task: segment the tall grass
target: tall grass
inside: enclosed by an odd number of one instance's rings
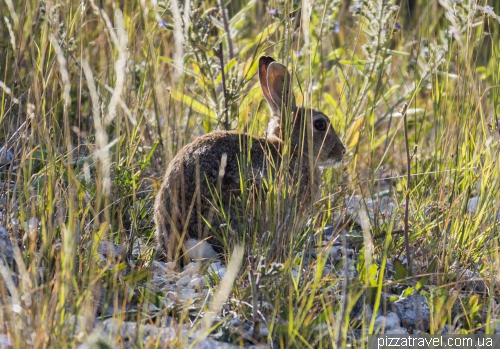
[[[216,332],[234,316],[254,325],[253,335],[245,340],[285,348],[343,347],[352,331],[374,332],[374,319],[366,309],[383,307],[382,292],[425,294],[431,308],[431,333],[440,333],[446,324],[463,333],[494,332],[498,315],[495,304],[499,265],[497,216],[499,199],[498,122],[500,91],[498,17],[500,6],[494,1],[417,0],[398,7],[392,0],[299,2],[217,1],[60,2],[6,0],[0,3],[0,144],[15,159],[1,165],[1,225],[8,230],[15,247],[14,280],[1,270],[0,336],[14,347],[73,348],[90,340],[96,322],[107,318],[161,326],[168,322],[179,330],[170,347],[185,347],[188,334]],[[342,167],[324,171],[323,199],[318,202],[313,216],[302,217],[294,211],[279,177],[261,195],[263,206],[248,201],[247,212],[255,218],[240,225],[247,232],[246,253],[236,280],[226,279],[219,295],[230,295],[223,312],[211,315],[212,323],[200,320],[206,310],[219,310],[221,305],[210,302],[167,306],[167,296],[150,286],[155,250],[153,238],[152,201],[166,165],[181,147],[200,135],[221,127],[229,114],[229,128],[263,136],[269,115],[255,77],[259,55],[269,54],[293,70],[297,101],[326,112],[349,149]],[[360,230],[365,239],[356,252],[357,274],[345,279],[326,270],[327,252],[319,250],[315,259],[309,258],[316,230],[329,225],[345,231]],[[471,269],[489,287],[488,295],[464,294],[461,269]],[[405,195],[409,195],[409,232],[413,277],[409,277],[401,228]],[[395,201],[396,213],[377,219],[371,219],[369,199],[389,197]],[[348,198],[362,197],[361,228],[345,219]],[[99,243],[112,242],[126,249],[118,259],[100,260]],[[409,106],[407,111],[410,158],[405,157],[404,125],[400,108],[405,101]],[[114,345],[125,345],[117,332],[105,340]],[[208,274],[214,294],[218,291],[219,278]],[[351,318],[351,309],[357,304],[362,306],[361,317]],[[345,257],[335,268],[350,270]],[[220,42],[225,67],[220,67]],[[409,164],[411,183],[405,182]],[[399,268],[395,278],[389,265]],[[471,198],[478,199],[474,210],[470,204]],[[227,90],[222,90],[222,68]],[[159,345],[156,338],[147,345]]]

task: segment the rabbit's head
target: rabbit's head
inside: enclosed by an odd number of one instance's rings
[[[284,128],[289,117],[292,128],[290,137],[292,146],[296,147],[301,146],[300,152],[305,157],[313,156],[315,165],[321,168],[333,167],[336,163],[341,161],[345,152],[345,148],[332,126],[328,117],[321,112],[314,109],[301,107],[296,105],[290,82],[290,75],[285,66],[277,62],[272,57],[262,56],[259,60],[259,77],[262,91],[271,108],[272,117],[268,129],[268,135],[284,139]],[[313,145],[312,154],[309,149],[309,143]]]

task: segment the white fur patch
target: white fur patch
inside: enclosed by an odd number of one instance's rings
[[[342,161],[337,161],[331,158],[330,158],[318,165],[319,168],[323,170],[329,168],[337,168],[341,167],[342,163]]]
[[[188,239],[185,244],[189,258],[193,260],[206,259],[217,259],[218,255],[211,245],[204,241],[199,241],[195,239]]]

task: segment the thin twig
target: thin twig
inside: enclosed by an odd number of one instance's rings
[[[222,14],[224,29],[226,33],[226,37],[229,53],[230,60],[234,59],[234,54],[232,42],[231,34],[229,26],[229,23],[226,10],[223,5],[223,0],[218,0],[218,4],[221,12]]]
[[[258,295],[260,284],[260,278],[256,278],[256,277],[252,269],[253,265],[254,258],[248,256],[249,262],[249,274],[250,284],[252,292],[252,296],[253,318],[253,329],[252,338],[256,340],[260,339],[260,323],[258,313],[258,305],[259,293]],[[257,269],[258,267],[258,260],[257,262]]]
[[[219,45],[219,50],[218,54],[220,62],[222,78],[222,85],[224,96],[224,110],[223,114],[224,120],[224,128],[225,130],[229,130],[228,109],[228,102],[226,85],[224,69],[223,52],[223,48],[222,41]]]
[[[411,256],[409,242],[409,194],[410,190],[411,170],[411,159],[410,155],[408,134],[407,119],[407,113],[408,103],[405,103],[400,111],[403,116],[404,124],[405,145],[406,149],[407,163],[407,181],[405,199],[405,206],[404,229],[405,244],[407,259],[407,263],[408,275],[412,277],[412,271]]]
[[[349,261],[347,257],[347,236],[346,229],[342,228],[342,249],[344,268],[344,278],[342,288],[343,301],[341,305],[341,312],[340,323],[338,328],[337,341],[337,348],[340,348],[343,340],[343,331],[342,331],[347,313],[348,303],[349,299],[348,295],[349,273]],[[345,207],[342,211],[342,215],[340,218],[339,222],[343,220],[346,214],[346,210]],[[355,193],[352,193],[347,204],[348,206]]]

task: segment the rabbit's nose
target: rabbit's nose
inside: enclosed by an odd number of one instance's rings
[[[346,151],[346,149],[343,144],[339,143],[337,143],[333,148],[328,156],[334,158],[336,162],[342,161],[343,155],[345,155]]]
[[[337,143],[334,147],[334,151],[335,149],[338,153],[342,153],[342,155],[345,155],[346,154],[346,150],[345,146],[341,143]]]

